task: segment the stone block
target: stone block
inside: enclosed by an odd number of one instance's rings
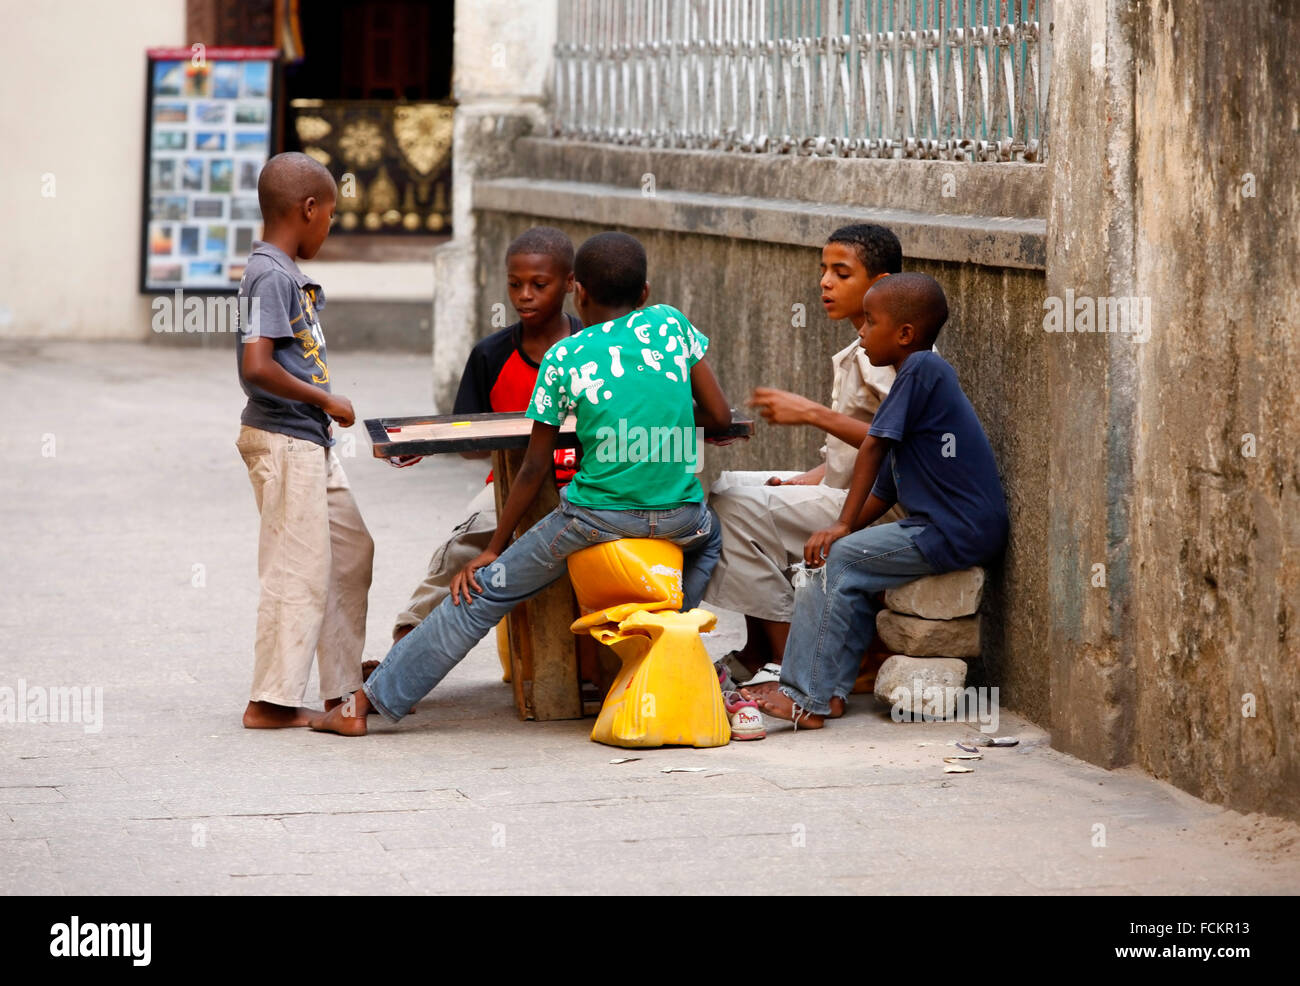
[[[886,660],[877,673],[874,693],[878,702],[890,707],[899,706],[905,711],[904,718],[910,720],[912,716],[933,715],[943,708],[941,718],[950,719],[955,717],[957,695],[964,686],[967,670],[966,661],[950,658],[918,658],[902,655],[893,655]]]
[[[877,632],[882,642],[893,652],[914,657],[974,657],[980,654],[981,619],[978,615],[948,620],[931,620],[897,613],[890,610],[881,610],[877,617]]]
[[[975,614],[981,603],[986,579],[984,568],[973,567],[967,569],[922,578],[902,586],[888,590],[885,595],[886,608],[895,612],[931,620],[950,620]]]

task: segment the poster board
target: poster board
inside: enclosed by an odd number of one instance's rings
[[[191,48],[148,49],[140,291],[146,293],[192,290],[210,294],[237,291],[252,241],[261,237],[262,221],[256,193],[257,176],[273,150],[277,48]]]

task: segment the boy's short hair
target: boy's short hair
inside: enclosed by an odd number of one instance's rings
[[[893,274],[876,283],[870,291],[883,293],[887,308],[896,323],[911,323],[920,334],[922,348],[932,347],[949,314],[945,293],[939,283],[931,276],[917,272]]]
[[[518,255],[544,255],[553,259],[565,275],[573,271],[574,263],[574,250],[571,240],[562,230],[548,226],[536,226],[525,231],[511,242],[506,253],[506,259]]]
[[[337,194],[334,178],[326,168],[308,155],[298,152],[285,152],[274,156],[268,160],[259,174],[257,190],[260,209],[264,220],[278,218],[290,212],[308,197],[315,197],[321,201],[335,201]]]
[[[647,261],[644,249],[640,242],[628,234],[610,231],[594,235],[585,241],[577,252],[574,264],[575,279],[597,303],[609,306],[635,305],[639,303],[647,275]]]
[[[903,257],[901,245],[895,234],[886,227],[870,224],[851,224],[839,228],[830,235],[827,242],[851,245],[869,274],[873,277],[885,273],[894,274],[901,271]]]

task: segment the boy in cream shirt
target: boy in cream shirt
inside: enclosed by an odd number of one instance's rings
[[[709,501],[722,523],[724,551],[704,597],[706,603],[745,614],[748,634],[745,647],[724,659],[728,672],[757,693],[776,687],[794,606],[791,568],[801,561],[807,536],[837,519],[850,483],[858,448],[867,435],[874,413],[889,391],[894,375],[892,367],[873,367],[856,338],[832,357],[834,377],[829,408],[795,393],[764,387],[756,388],[749,402],[771,424],[812,426],[827,433],[820,464],[805,472],[724,472],[713,487]],[[823,305],[831,319],[848,319],[856,329],[863,323],[863,297],[875,282],[902,269],[902,247],[892,232],[881,226],[857,224],[836,229],[822,250],[820,285]],[[899,519],[892,512],[885,521]]]

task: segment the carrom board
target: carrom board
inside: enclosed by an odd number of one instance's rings
[[[378,458],[401,456],[526,448],[534,422],[523,414],[489,413],[485,414],[424,416],[365,419],[365,426],[373,448],[373,455]],[[733,410],[733,422],[727,430],[718,434],[706,433],[708,438],[734,438],[751,436],[753,428],[752,420],[738,416]],[[571,415],[560,428],[556,447],[574,447],[579,444],[575,431],[575,420]]]

